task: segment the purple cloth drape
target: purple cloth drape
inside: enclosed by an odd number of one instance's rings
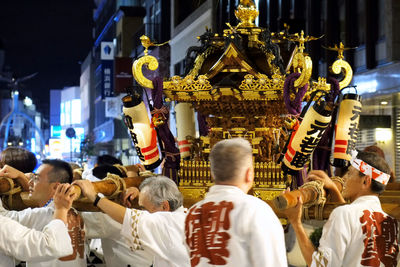
[[[206,120],[207,116],[206,116],[202,114],[198,111],[197,112],[197,117],[199,129],[199,132],[200,136],[206,136],[208,135],[209,129],[208,124]]]
[[[297,92],[294,100],[292,101],[290,98],[290,93],[295,90],[294,89],[294,84],[295,80],[299,78],[301,74],[299,73],[292,73],[287,76],[284,83],[284,89],[283,96],[285,104],[286,107],[289,113],[293,115],[299,115],[302,109],[301,105],[302,101],[302,100],[307,90],[308,86],[308,84],[298,89],[298,92]]]
[[[180,165],[180,152],[176,145],[174,136],[172,134],[168,126],[168,123],[164,123],[156,128],[159,136],[164,146],[164,151],[165,159],[162,171],[162,174],[170,178],[175,181],[175,183],[179,184],[178,172]],[[153,83],[154,89],[150,92],[152,93],[153,107],[156,109],[161,109],[163,106],[163,80],[160,76],[153,79]],[[166,118],[168,121],[169,114],[170,113],[166,114]]]

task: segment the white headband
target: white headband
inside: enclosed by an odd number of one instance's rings
[[[384,185],[386,185],[390,179],[390,175],[383,172],[373,167],[360,159],[356,158],[358,152],[354,150],[352,153],[351,165],[359,171],[364,174],[369,176],[376,181]]]

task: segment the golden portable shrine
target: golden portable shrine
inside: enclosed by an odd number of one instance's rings
[[[350,89],[344,90],[350,83],[353,77],[351,66],[344,60],[343,51],[347,49],[342,43],[329,48],[339,54],[329,69],[337,79],[320,77],[316,80],[311,79],[313,61],[304,51],[307,43],[321,37],[306,36],[303,32],[290,34],[288,28],[282,32],[274,33],[266,29],[255,26],[254,21],[259,14],[252,1],[242,1],[234,13],[240,22],[237,26],[228,25],[221,35],[207,30],[199,39],[201,46],[188,48],[185,76],[161,77],[150,80],[143,71],[155,71],[158,67],[158,60],[147,52],[154,43],[146,36],[141,37],[145,55],[133,62],[132,71],[137,83],[142,87],[151,89],[152,103],[149,117],[142,93],[136,89],[123,98],[124,120],[142,164],[149,170],[153,170],[164,161],[162,173],[177,182],[184,197],[184,204],[188,207],[202,199],[213,182],[211,176],[208,156],[213,145],[223,139],[239,137],[247,139],[252,144],[255,173],[254,186],[250,193],[270,204],[279,216],[283,216],[280,210],[296,205],[296,195],[302,195],[305,205],[305,217],[311,219],[326,219],[337,204],[328,202],[321,182],[312,182],[302,185],[303,174],[306,170],[315,168],[329,171],[331,163],[339,168],[345,166],[351,158],[351,151],[355,148],[359,119],[362,106],[360,97]],[[96,189],[113,199],[127,186],[140,184],[144,177],[124,178],[113,177],[97,183]],[[386,212],[400,220],[400,185],[388,184],[387,189],[381,197],[382,206]],[[177,141],[168,129],[169,111],[165,102],[175,102],[177,130]],[[9,195],[18,192],[10,179],[0,179],[0,191]],[[73,202],[81,210],[90,210],[94,208],[83,200]],[[5,196],[8,207],[21,209],[12,203],[12,197]],[[298,190],[282,195],[282,191],[289,186]],[[343,184],[342,178],[334,178],[339,189]],[[200,133],[200,137],[196,137],[196,114]]]
[[[320,77],[316,80],[311,80],[313,64],[311,59],[305,52],[306,43],[321,37],[306,36],[303,32],[290,34],[287,27],[283,32],[273,33],[266,29],[255,26],[254,21],[259,14],[252,1],[242,1],[234,13],[240,21],[235,27],[229,24],[222,34],[214,33],[207,29],[203,35],[198,37],[202,46],[188,48],[185,75],[168,78],[164,77],[159,81],[147,79],[143,72],[144,66],[148,72],[158,69],[158,59],[148,54],[148,50],[153,44],[145,35],[140,39],[145,48],[144,55],[133,63],[132,72],[138,84],[153,91],[161,89],[165,102],[174,102],[175,106],[180,162],[177,177],[171,177],[169,171],[162,172],[179,182],[179,187],[184,196],[185,204],[189,206],[203,198],[212,182],[208,158],[212,146],[220,140],[237,137],[245,138],[251,143],[253,150],[255,176],[252,194],[273,205],[276,211],[295,204],[289,194],[278,197],[286,187],[296,188],[302,184],[302,172],[307,168],[330,169],[330,161],[336,167],[344,167],[351,158],[351,150],[355,149],[362,98],[350,89],[342,90],[351,83],[353,73],[351,67],[345,60],[343,53],[347,48],[341,43],[327,49],[336,51],[338,56],[329,69],[338,79]],[[138,152],[143,155],[142,163],[152,169],[160,154],[178,160],[176,151],[169,151],[165,145],[157,155],[153,153],[154,158],[146,157],[145,153],[154,152],[156,134],[147,134],[153,138],[139,140],[138,136],[143,135],[140,129],[145,111],[134,113],[127,110],[133,103],[134,93],[123,98],[124,112],[128,119],[128,125]],[[310,210],[305,214],[311,218],[325,219],[335,205],[327,203],[322,183],[308,183],[292,194],[302,194]],[[158,127],[167,126],[168,113],[164,105],[151,107],[152,118],[147,120],[147,130],[156,132]],[[398,192],[395,185],[393,190],[389,190],[391,206],[385,209],[393,215],[393,208],[398,206]],[[195,111],[197,115],[200,137],[195,137]],[[338,187],[342,186],[343,180],[335,178]],[[202,124],[207,124],[206,131],[200,129]],[[308,103],[302,110],[301,103]],[[384,207],[388,203],[383,196]]]
[[[188,52],[187,63],[191,68],[185,77],[175,76],[163,81],[163,91],[166,101],[175,101],[176,105],[177,136],[181,158],[179,174],[181,191],[189,198],[201,198],[212,181],[209,168],[208,155],[213,144],[223,139],[237,137],[247,138],[252,143],[255,165],[255,183],[254,194],[265,199],[270,199],[277,195],[288,183],[278,161],[280,155],[289,136],[290,119],[285,116],[287,112],[283,98],[284,78],[290,73],[302,73],[294,82],[296,88],[304,87],[310,79],[312,67],[311,59],[304,53],[304,44],[313,38],[302,35],[290,35],[286,32],[275,34],[252,24],[258,13],[254,6],[246,7],[241,4],[235,14],[242,21],[235,27],[230,26],[220,35],[207,30],[200,38],[202,45],[196,49],[190,48]],[[143,42],[143,37],[142,42],[145,47],[145,55],[134,62],[132,70],[136,80],[142,87],[153,88],[153,82],[147,79],[142,72],[143,64],[152,71],[158,67],[158,60],[148,54],[149,42]],[[194,110],[206,116],[209,130],[206,136],[195,138],[195,115]],[[329,90],[330,86],[322,77],[318,82],[313,82],[305,97],[318,90]],[[346,68],[346,75],[342,87],[346,86],[351,79],[351,68],[342,58],[335,63]],[[284,47],[284,56],[279,55],[280,47]],[[300,46],[294,47],[293,42],[297,42]],[[195,51],[193,56],[190,51]],[[144,143],[139,145],[148,146]]]

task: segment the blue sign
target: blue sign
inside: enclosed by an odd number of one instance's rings
[[[52,139],[54,137],[61,137],[62,127],[59,125],[52,125],[51,128],[51,135]]]

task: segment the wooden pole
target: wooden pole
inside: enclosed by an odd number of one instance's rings
[[[25,208],[32,207],[38,207],[38,204],[30,198],[28,192],[22,192],[19,194],[15,194],[11,196],[11,201],[9,196],[3,196],[3,202],[7,209],[14,210],[21,210]],[[93,185],[96,192],[103,193],[107,197],[111,196],[121,189],[116,183],[111,180],[106,179],[101,181],[96,182],[92,182]],[[81,211],[100,211],[91,204],[87,199],[82,197],[80,186],[74,185],[73,189],[76,194],[75,200],[73,206],[74,207]],[[145,178],[140,176],[136,177],[120,178],[125,182],[126,188],[133,187],[139,187],[141,183]],[[1,181],[4,180],[8,182],[6,179],[0,179],[0,189],[1,191],[2,186],[7,189],[7,185]]]
[[[306,186],[310,183],[306,183],[299,189],[284,193],[273,200],[273,204],[274,204],[276,209],[281,210],[286,210],[284,209],[295,207],[297,204],[297,200],[300,195],[302,197],[303,205],[306,205],[313,202],[318,200],[319,197],[324,197],[326,194],[326,192],[323,192],[323,196],[320,196],[320,190],[313,186]],[[342,185],[340,182],[334,181],[335,185],[338,187],[339,191],[342,191]]]
[[[92,182],[94,188],[97,193],[101,193],[105,195],[106,197],[109,196],[113,195],[116,191],[120,189],[117,185],[113,180],[101,180],[103,181]],[[126,188],[133,187],[138,187],[145,178],[137,176],[137,177],[120,178],[125,182]],[[79,186],[75,185],[73,185],[74,189],[73,189],[76,194],[75,200],[81,197],[81,190]]]

